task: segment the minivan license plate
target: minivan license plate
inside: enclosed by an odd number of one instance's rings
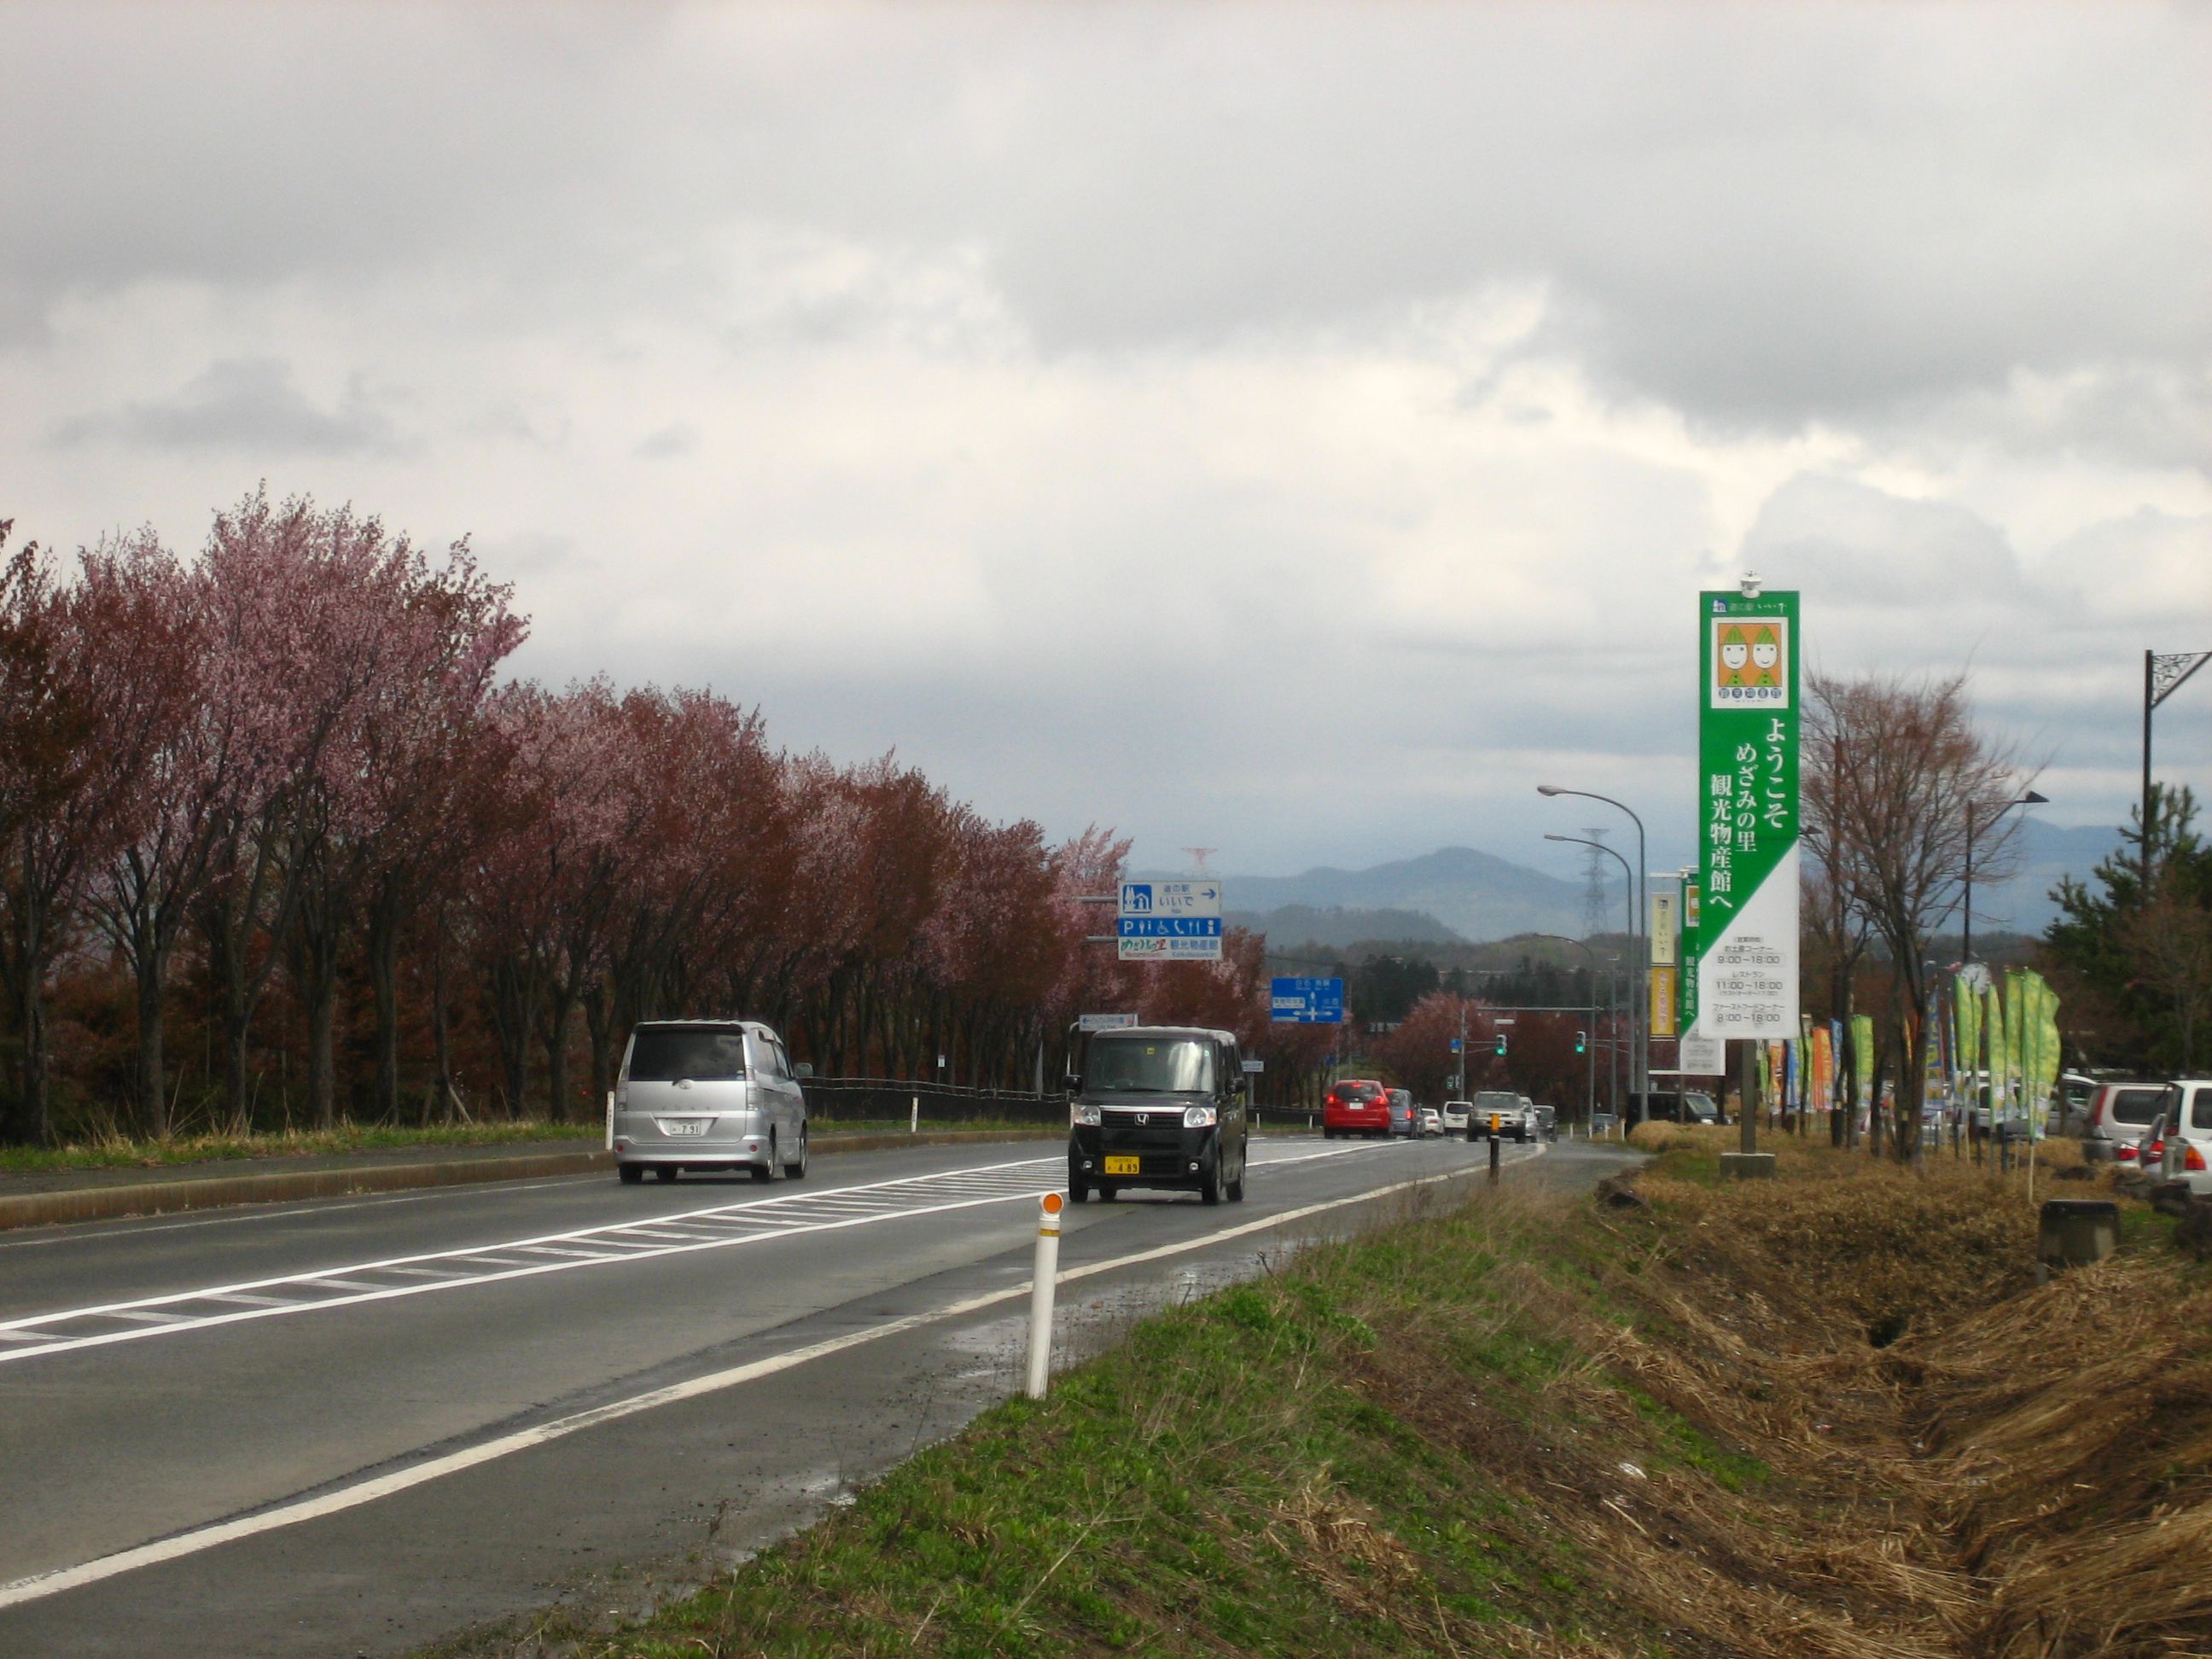
[[[1109,1176],[1134,1176],[1139,1173],[1139,1158],[1133,1155],[1107,1155],[1104,1159],[1103,1173]]]
[[[657,1126],[664,1135],[671,1137],[696,1136],[702,1137],[708,1133],[708,1121],[702,1119],[679,1119],[676,1120],[657,1120]]]

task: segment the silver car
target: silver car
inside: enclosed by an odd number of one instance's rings
[[[644,1021],[634,1028],[620,1068],[611,1109],[611,1140],[621,1181],[635,1185],[649,1168],[660,1181],[673,1181],[681,1170],[748,1170],[756,1182],[805,1178],[808,1166],[807,1112],[799,1082],[811,1068],[793,1066],[776,1032],[759,1022],[731,1020]]]

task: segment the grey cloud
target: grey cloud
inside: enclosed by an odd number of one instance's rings
[[[0,251],[0,288],[40,297],[159,275],[248,284],[301,275],[365,283],[444,267],[505,270],[500,295],[519,314],[693,303],[727,278],[702,239],[747,222],[812,230],[900,249],[974,248],[1047,350],[1172,346],[1258,330],[1382,327],[1405,307],[1503,282],[1543,281],[1558,299],[1546,338],[1618,387],[1723,426],[1786,428],[1998,387],[2014,369],[2203,359],[2212,348],[2212,221],[2200,210],[2212,149],[2212,23],[2186,9],[2014,9],[2000,30],[1978,9],[1432,9],[847,10],[805,29],[770,11],[393,12],[385,9],[210,14],[13,8],[0,13],[0,56],[48,70],[25,76],[16,129],[44,153],[0,182],[0,221],[41,227]],[[823,295],[786,319],[801,337],[848,337],[890,295]]]
[[[633,453],[642,459],[669,459],[686,454],[696,449],[699,441],[698,430],[689,422],[678,422],[657,428],[637,445]]]
[[[390,419],[369,404],[357,385],[350,387],[334,410],[319,408],[298,389],[288,363],[277,359],[228,359],[212,363],[168,399],[131,403],[115,412],[81,416],[60,424],[52,436],[62,447],[105,441],[177,451],[245,449],[267,453],[330,455],[389,453],[399,447]]]
[[[1742,544],[1741,558],[1775,587],[1798,589],[1855,607],[1914,611],[1941,599],[1969,599],[1978,605],[2002,604],[2022,585],[2020,564],[2001,531],[1969,510],[1952,503],[1910,500],[1849,479],[1802,473],[1781,487],[1765,501]]]

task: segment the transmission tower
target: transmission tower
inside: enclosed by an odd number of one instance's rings
[[[1207,857],[1221,849],[1215,847],[1186,847],[1180,849],[1191,855],[1193,873],[1200,876],[1206,874],[1206,864]]]
[[[1606,851],[1600,847],[1592,845],[1585,849],[1586,878],[1584,889],[1583,927],[1587,939],[1607,931],[1609,907],[1606,878]],[[1606,827],[1583,827],[1583,835],[1594,842],[1601,841],[1607,833]]]

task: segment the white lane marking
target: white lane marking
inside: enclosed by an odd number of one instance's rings
[[[538,1238],[362,1263],[125,1302],[58,1311],[0,1322],[0,1335],[17,1344],[0,1350],[2,1364],[303,1312],[352,1306],[626,1261],[649,1259],[1000,1203],[1033,1196],[1036,1174],[1059,1167],[1056,1158],[1019,1160],[937,1176],[909,1176],[629,1223],[610,1224]],[[144,1310],[170,1310],[189,1304],[236,1304],[246,1311],[186,1314],[76,1334],[58,1328],[103,1321],[112,1325]],[[1258,1167],[1275,1168],[1376,1148],[1372,1145],[1261,1159]],[[810,1214],[823,1197],[834,1196],[875,1206],[858,1214]],[[671,1229],[670,1223],[744,1224],[756,1231],[723,1235]],[[427,1272],[439,1276],[400,1285],[363,1283],[343,1275],[378,1273],[388,1278]],[[569,1243],[590,1244],[592,1254],[546,1257],[533,1253]],[[982,1194],[932,1206],[909,1202],[942,1191]]]
[[[0,1585],[0,1610],[23,1604],[243,1540],[355,1509],[437,1480],[611,1422],[725,1390],[881,1339],[1029,1297],[1032,1285],[1024,1283],[629,1397],[502,1437],[338,1490]],[[1480,1173],[1479,1166],[1401,1182],[1351,1196],[1312,1204],[1188,1240],[1060,1272],[1054,1283],[1064,1284],[1212,1246],[1343,1207]],[[1544,1154],[1540,1142],[1528,1153],[1524,1162]]]

